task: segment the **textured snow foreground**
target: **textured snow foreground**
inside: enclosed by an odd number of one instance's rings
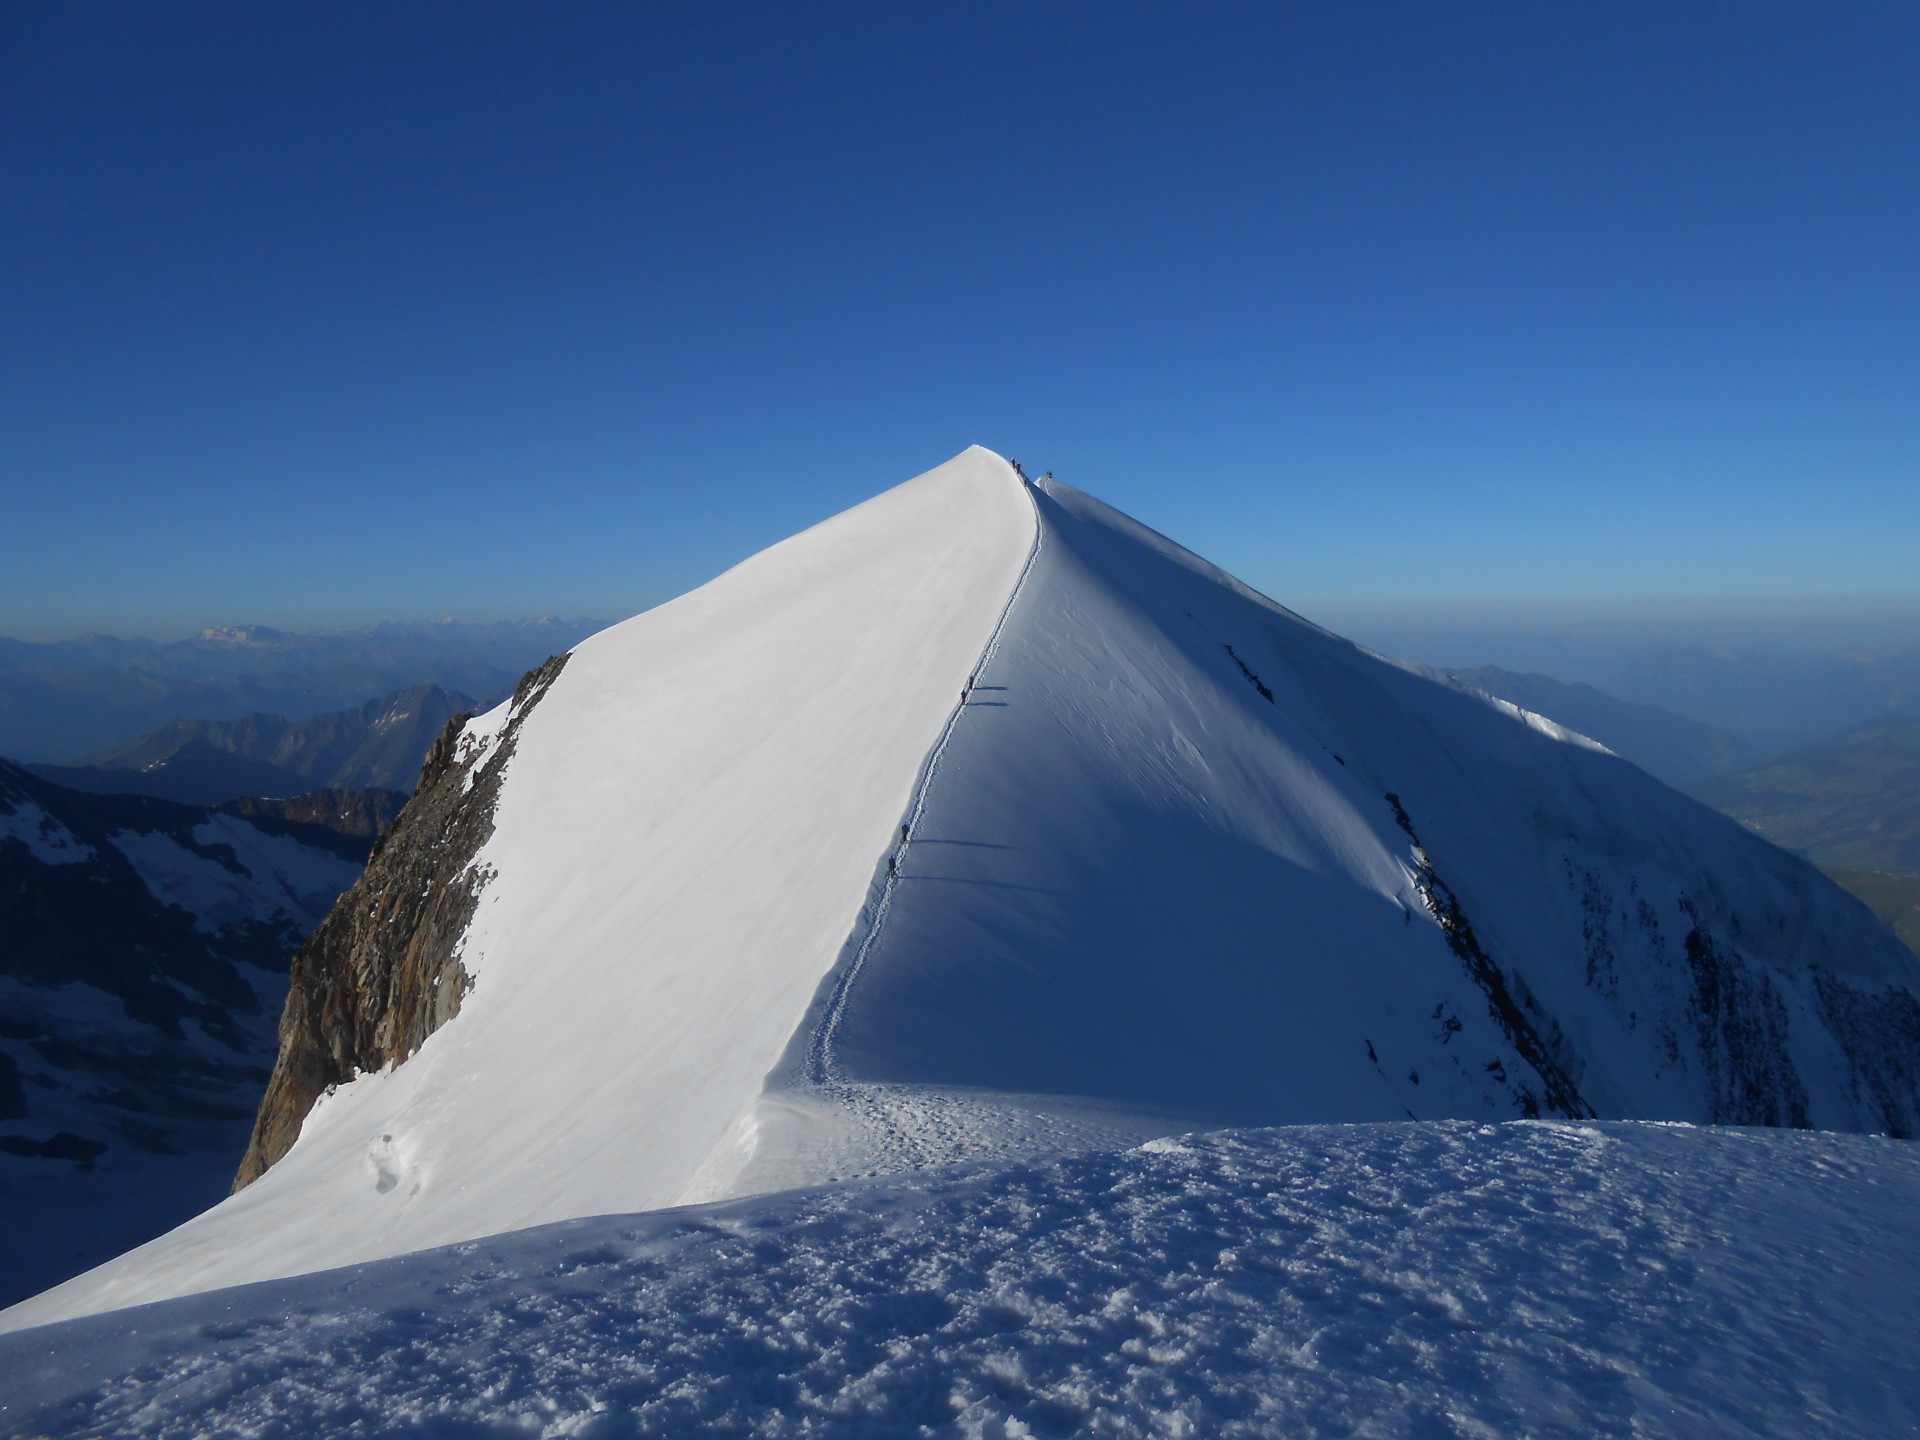
[[[980,1435],[1908,1435],[1920,1418],[1920,1255],[1909,1236],[1920,1202],[1920,1150],[1880,1138],[1630,1124],[1430,1122],[1227,1132],[1011,1167],[957,1169],[658,1213],[578,1220],[349,1269],[200,1296],[0,1337],[8,1434],[73,1435]]]

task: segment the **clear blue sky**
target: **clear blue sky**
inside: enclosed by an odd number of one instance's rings
[[[168,636],[211,622],[308,626],[442,615],[628,614],[977,441],[1081,483],[1300,608],[1920,591],[1920,5],[1818,3],[826,6],[10,3],[0,24],[0,632],[45,639],[91,628]]]

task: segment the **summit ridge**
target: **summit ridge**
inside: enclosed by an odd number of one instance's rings
[[[1920,1130],[1920,981],[1913,958],[1868,912],[1806,865],[1551,721],[1379,657],[1311,623],[1095,498],[979,448],[752,557],[698,590],[581,642],[528,703],[478,716],[444,739],[453,762],[412,803],[485,838],[459,869],[472,909],[420,973],[462,976],[458,1007],[412,996],[406,1013],[438,1025],[374,1068],[360,1060],[277,1128],[292,1143],[252,1185],[174,1233],[6,1314],[9,1327],[403,1253],[560,1220],[661,1208],[975,1160],[1001,1163],[1227,1127],[1421,1120],[1644,1119],[1912,1134]],[[373,924],[356,959],[318,967],[302,1014],[321,1026],[354,968],[413,953],[410,934]],[[511,727],[511,750],[471,785]]]

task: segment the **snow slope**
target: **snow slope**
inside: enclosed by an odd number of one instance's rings
[[[1920,1251],[1909,1238],[1920,1195],[1920,1149],[1869,1137],[1653,1126],[1438,1123],[1229,1132],[1009,1167],[938,1172],[660,1213],[574,1221],[343,1271],[240,1288],[0,1338],[0,1432],[51,1437],[410,1435],[622,1436],[1346,1436],[1893,1437],[1920,1426]]]
[[[1051,483],[1037,496],[1044,538],[1031,573],[898,854],[839,968],[853,979],[820,1005],[810,1056],[789,1055],[744,1189],[807,1181],[824,1149],[855,1173],[999,1152],[1009,1131],[1038,1111],[1055,1122],[1030,1143],[1198,1125],[1552,1114],[1912,1130],[1912,1118],[1877,1106],[1818,990],[1840,978],[1903,1005],[1906,1064],[1919,1061],[1912,960],[1861,907],[1813,871],[1583,738],[1515,707],[1434,682],[1315,627],[1091,497]],[[1432,911],[1448,898],[1509,991],[1517,1037]]]
[[[1071,487],[1025,488],[1004,461],[978,449],[749,561],[704,588],[581,644],[522,726],[479,866],[490,878],[461,956],[476,985],[457,1016],[405,1063],[324,1096],[291,1151],[252,1187],[177,1232],[0,1318],[7,1327],[386,1255],[574,1216],[630,1211],[970,1159],[1042,1155],[1224,1125],[1544,1114],[1912,1130],[1920,1123],[1920,1012],[1913,957],[1864,910],[1814,871],[1551,722],[1398,667],[1313,626]],[[468,749],[494,744],[505,711],[471,722]]]
[[[462,955],[475,986],[456,1019],[401,1068],[343,1087],[310,1115],[295,1148],[257,1183],[159,1243],[9,1315],[4,1323],[385,1255],[569,1216],[675,1204],[756,1097],[856,918],[871,868],[1034,543],[1034,512],[1003,460],[979,449],[754,557],[703,588],[585,641],[522,728],[481,865],[494,871]],[[505,709],[472,722],[476,744],[496,731]]]

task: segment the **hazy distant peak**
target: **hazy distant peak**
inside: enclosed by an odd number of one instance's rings
[[[90,791],[145,793],[188,803],[216,804],[243,796],[289,796],[320,788],[411,790],[428,749],[453,716],[479,708],[471,696],[436,685],[417,683],[348,709],[297,720],[258,711],[228,722],[179,717],[123,745],[97,753],[79,766],[37,766],[38,772],[63,784]]]
[[[1654,706],[1621,699],[1584,682],[1565,682],[1546,675],[1511,671],[1494,665],[1471,668],[1421,669],[1478,690],[1542,716],[1597,741],[1668,783],[1682,785],[1737,768],[1754,758],[1755,747],[1733,734]]]
[[[207,644],[232,646],[276,644],[294,638],[283,632],[269,627],[257,625],[215,626],[203,628],[196,639]]]

